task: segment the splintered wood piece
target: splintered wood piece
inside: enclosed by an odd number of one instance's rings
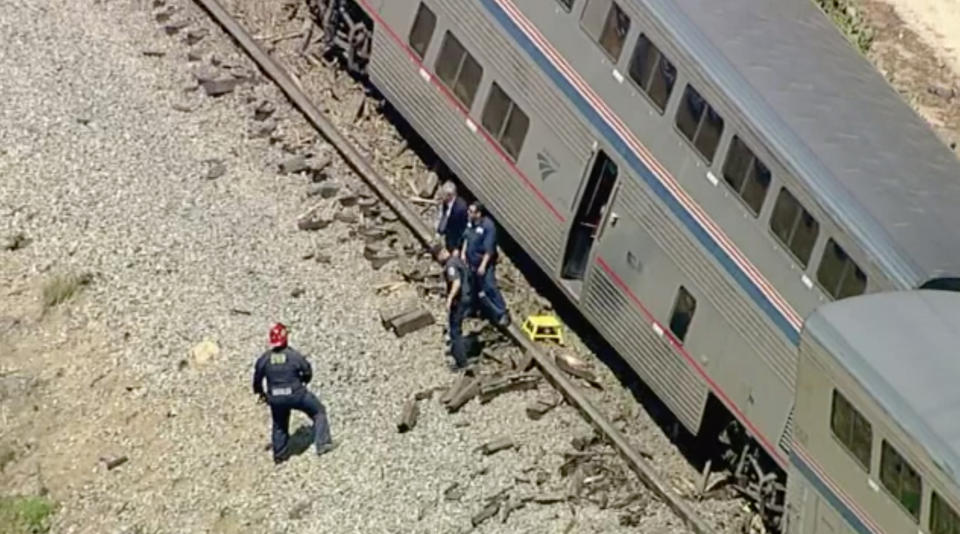
[[[526,415],[532,420],[539,420],[544,415],[556,407],[560,403],[554,402],[550,402],[542,399],[538,399],[526,405]]]
[[[480,393],[481,399],[481,403],[487,403],[498,395],[512,391],[531,390],[537,388],[542,377],[535,374],[512,374],[491,381],[482,385]]]
[[[415,311],[408,313],[393,319],[391,324],[395,333],[398,337],[402,337],[409,333],[419,330],[434,323],[434,318],[431,312],[425,309],[420,309]]]
[[[488,442],[477,448],[485,455],[490,455],[505,449],[513,447],[514,443],[512,439],[508,437],[501,437]]]
[[[397,426],[400,433],[404,433],[413,429],[416,425],[419,414],[419,409],[416,397],[412,397],[406,401],[402,410],[400,419]]]
[[[447,405],[448,412],[452,413],[457,411],[479,393],[481,381],[479,377],[470,377],[469,381],[464,384],[461,388],[452,398]]]

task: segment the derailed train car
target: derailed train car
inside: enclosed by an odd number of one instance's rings
[[[960,288],[960,163],[810,0],[704,2],[696,0],[308,0],[327,33],[439,155],[657,395],[691,434],[722,438],[742,487],[750,487],[763,508],[779,514],[785,505],[784,476],[791,466],[797,373],[804,318],[826,303],[863,294],[931,288],[951,292]]]

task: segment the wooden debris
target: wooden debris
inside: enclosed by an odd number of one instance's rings
[[[107,471],[112,470],[128,462],[128,456],[121,456],[119,457],[110,459],[101,457],[101,459],[105,464]]]
[[[402,337],[409,333],[419,330],[434,323],[435,321],[432,313],[425,309],[419,309],[396,318],[391,321],[392,328],[397,337]]]
[[[533,367],[534,363],[533,355],[528,352],[525,352],[517,364],[516,369],[520,371],[526,371]]]
[[[414,300],[409,300],[402,303],[399,307],[394,304],[391,304],[383,307],[379,310],[379,314],[381,322],[385,328],[390,328],[393,321],[401,316],[417,310],[419,304]]]
[[[510,498],[502,508],[501,523],[505,523],[509,517],[513,512],[526,506],[529,499],[522,499]]]
[[[493,361],[500,365],[504,365],[504,361],[497,355],[493,351],[488,348],[483,348],[481,352],[482,357]]]
[[[419,409],[416,397],[412,397],[405,403],[401,413],[401,416],[397,426],[399,433],[404,433],[413,429],[416,425],[419,414]]]
[[[479,393],[481,381],[479,377],[470,377],[468,381],[458,390],[447,404],[447,408],[450,413],[456,412],[457,411]]]
[[[585,380],[598,389],[601,387],[594,373],[588,369],[585,362],[569,354],[557,354],[554,359],[557,366],[562,370],[572,376],[578,377]]]
[[[552,504],[562,502],[566,500],[566,497],[561,494],[557,493],[546,493],[548,494],[543,494],[532,497],[532,501],[538,504]]]
[[[461,500],[465,493],[465,489],[456,481],[444,490],[444,499],[448,501],[457,501]]]
[[[477,449],[484,455],[491,455],[502,450],[514,447],[514,443],[512,439],[507,437],[501,437],[486,443]]]
[[[560,403],[556,402],[551,402],[543,399],[539,399],[529,403],[526,407],[526,413],[528,418],[532,420],[539,420],[544,415],[556,407]]]
[[[453,398],[472,378],[468,376],[461,376],[454,384],[446,390],[439,400],[441,404],[447,405]]]
[[[476,527],[485,521],[496,515],[499,511],[501,506],[501,502],[497,500],[487,505],[479,512],[471,518],[471,523],[473,527]]]
[[[710,477],[711,472],[712,460],[708,459],[704,466],[702,471],[701,476],[697,484],[695,493],[697,500],[701,500],[706,490],[706,487]]]
[[[512,391],[531,390],[537,388],[542,377],[539,375],[527,373],[528,374],[513,374],[495,380],[482,385],[480,391],[480,403],[486,403],[501,394]]]

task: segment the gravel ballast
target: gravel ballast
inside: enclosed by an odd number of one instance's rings
[[[280,175],[277,166],[291,156],[280,148],[305,127],[271,87],[242,76],[205,88],[197,80],[195,64],[244,66],[255,72],[217,31],[198,40],[188,36],[194,20],[178,10],[160,27],[145,2],[13,0],[0,18],[0,91],[9,103],[0,110],[0,234],[25,233],[32,241],[21,250],[0,252],[0,272],[12,287],[49,273],[78,271],[93,275],[81,298],[66,303],[69,325],[102,324],[98,347],[108,368],[137,377],[122,398],[106,398],[95,380],[73,385],[71,372],[46,376],[38,392],[56,400],[53,412],[84,421],[87,405],[118,405],[131,416],[88,420],[88,431],[112,443],[110,459],[77,435],[59,435],[24,451],[0,481],[0,491],[33,492],[36,465],[86,472],[81,485],[48,488],[61,507],[54,524],[56,532],[465,532],[487,499],[506,489],[517,496],[566,491],[558,469],[573,437],[591,435],[590,427],[570,408],[562,405],[535,422],[524,416],[524,404],[551,391],[509,393],[481,406],[475,400],[451,416],[432,398],[421,402],[417,427],[400,435],[395,426],[405,400],[413,393],[454,381],[443,352],[443,317],[437,297],[428,301],[438,323],[399,339],[382,328],[377,311],[384,301],[372,288],[396,280],[390,269],[374,270],[363,257],[363,244],[341,218],[320,231],[298,231],[297,218],[318,200],[307,196],[312,170]],[[339,449],[319,459],[309,451],[276,468],[267,451],[270,417],[249,391],[251,366],[274,320],[290,326],[292,344],[310,357],[317,378],[311,388],[325,401]],[[636,486],[635,524],[622,526],[625,509],[601,508],[589,503],[529,504],[502,522],[499,514],[476,527],[482,532],[685,532],[667,508]],[[250,133],[254,106],[265,95],[276,102],[277,131]],[[338,160],[323,172],[357,192],[364,189]],[[498,436],[510,437],[518,446],[486,457],[475,449]],[[44,319],[34,317],[11,336],[15,345],[40,332]],[[11,414],[11,433],[37,431],[27,410]],[[190,351],[206,340],[217,348],[202,359]],[[443,497],[453,482],[464,488],[459,500]],[[314,145],[315,161],[330,150]],[[539,486],[533,480],[542,470],[548,475]],[[295,416],[291,433],[305,421]],[[190,51],[181,39],[196,41]]]

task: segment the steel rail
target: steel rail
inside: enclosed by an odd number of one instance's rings
[[[423,245],[429,247],[435,234],[405,200],[394,192],[392,188],[355,147],[324,115],[280,64],[215,0],[194,0],[242,47],[247,54],[284,93],[292,103],[335,149],[361,178],[397,215]],[[709,526],[680,496],[646,459],[629,442],[566,375],[547,354],[543,352],[513,323],[504,330],[525,353],[530,355],[545,377],[606,439],[620,454],[646,487],[663,500],[682,521],[697,534],[716,534],[715,529]]]

